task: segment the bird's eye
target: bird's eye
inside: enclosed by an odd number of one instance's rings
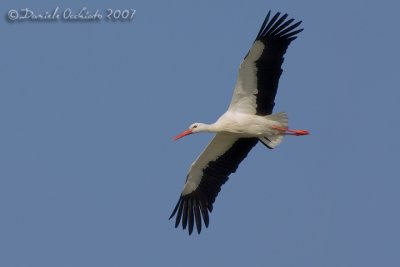
[[[197,125],[194,125],[192,128],[195,129],[193,128],[197,128]]]

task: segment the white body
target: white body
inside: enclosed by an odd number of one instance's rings
[[[273,128],[273,126],[286,129],[288,125],[288,119],[286,113],[282,112],[265,116],[252,115],[228,110],[215,123],[210,125],[199,123],[193,124],[189,127],[193,128],[193,125],[197,125],[193,132],[215,132],[217,134],[206,149],[208,153],[203,152],[192,164],[189,171],[188,178],[184,186],[183,193],[184,195],[193,192],[198,186],[202,177],[202,171],[210,161],[213,161],[220,157],[235,142],[240,138],[247,138],[258,137],[263,142],[268,143],[270,148],[274,148],[281,143],[285,132]]]
[[[275,126],[282,128],[287,128],[288,122],[287,117],[285,113],[279,113],[271,115],[263,116],[248,114],[232,111],[228,111],[222,115],[213,126],[213,132],[220,132],[234,135],[237,137],[271,137],[277,135],[283,135],[282,131],[273,128],[271,127]]]

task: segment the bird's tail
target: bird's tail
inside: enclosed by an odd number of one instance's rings
[[[283,138],[284,135],[280,133],[275,133],[277,134],[271,134],[271,135],[259,138],[260,141],[266,146],[271,149],[275,148],[276,147],[282,142]],[[289,128],[288,127],[288,117],[286,113],[284,112],[278,112],[280,113],[272,114],[265,117],[269,119],[270,120],[276,122],[278,127],[285,129]]]

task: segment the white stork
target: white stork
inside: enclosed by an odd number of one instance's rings
[[[181,195],[169,219],[176,215],[175,228],[181,222],[184,230],[188,226],[189,236],[192,232],[195,223],[199,234],[202,227],[202,219],[207,228],[209,224],[209,214],[213,209],[213,204],[223,184],[227,181],[230,174],[235,172],[241,162],[255,145],[260,141],[267,147],[272,149],[279,145],[285,135],[308,135],[308,130],[288,130],[288,120],[285,112],[272,114],[280,76],[282,72],[281,66],[284,60],[284,55],[289,45],[303,29],[297,29],[301,21],[292,24],[294,19],[286,20],[289,15],[277,13],[270,19],[271,10],[269,11],[253,44],[240,66],[238,77],[233,96],[228,110],[213,124],[194,123],[186,130],[174,138],[176,140],[190,134],[201,132],[214,132],[216,135],[200,156],[192,163]]]

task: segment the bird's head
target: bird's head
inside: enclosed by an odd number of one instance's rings
[[[175,141],[183,137],[191,134],[200,132],[207,131],[208,128],[206,124],[200,123],[194,123],[190,125],[188,129],[177,135],[174,139]]]

